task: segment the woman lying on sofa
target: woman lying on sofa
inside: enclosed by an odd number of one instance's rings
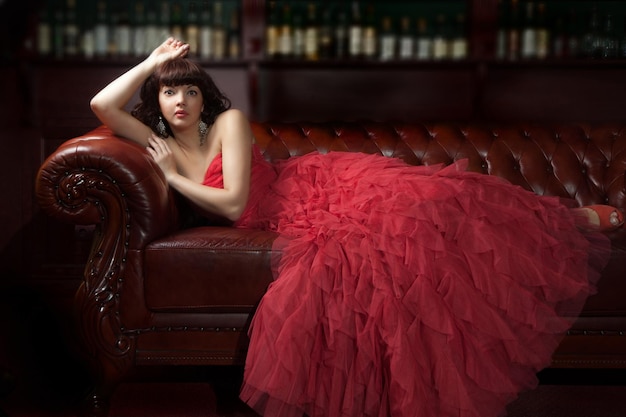
[[[279,232],[276,276],[253,317],[241,398],[263,416],[498,416],[520,391],[536,385],[536,372],[549,364],[552,353],[590,293],[609,254],[608,239],[599,232],[623,226],[622,214],[610,206],[568,208],[557,198],[539,196],[495,177],[467,172],[464,160],[446,167],[411,166],[393,158],[349,152],[312,153],[271,165],[262,158],[244,114],[234,109],[202,68],[186,59],[188,45],[171,38],[155,49],[149,57],[109,84],[92,99],[91,106],[97,117],[117,134],[144,145],[171,186],[204,211],[231,219],[235,227],[268,229]],[[130,113],[125,108],[139,87],[141,101]]]

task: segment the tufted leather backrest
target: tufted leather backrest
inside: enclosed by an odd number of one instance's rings
[[[626,123],[619,123],[595,125],[585,124],[511,124],[507,125],[356,122],[313,123],[254,123],[251,128],[267,160],[272,161],[313,152],[347,151],[373,153],[400,158],[410,164],[419,165],[448,164],[460,159],[469,159],[469,170],[501,177],[536,193],[574,199],[581,205],[596,204],[610,204],[626,210],[625,174],[626,170]]]

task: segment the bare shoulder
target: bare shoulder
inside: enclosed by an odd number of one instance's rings
[[[223,112],[217,116],[215,123],[218,125],[224,125],[231,126],[235,125],[244,126],[249,126],[249,122],[247,118],[242,111],[232,108]]]
[[[242,141],[245,143],[252,141],[252,134],[250,124],[247,118],[243,112],[237,109],[229,109],[218,115],[215,121],[214,126],[217,135],[221,137],[222,143],[228,142],[232,143],[234,139],[237,142]]]

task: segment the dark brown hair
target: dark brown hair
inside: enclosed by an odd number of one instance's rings
[[[209,125],[213,124],[217,116],[231,107],[231,102],[218,88],[208,73],[199,65],[187,59],[180,58],[168,61],[158,67],[152,75],[146,79],[140,90],[140,101],[130,113],[155,131],[161,115],[158,97],[161,86],[195,85],[199,88],[203,98],[204,108],[200,118]],[[173,135],[168,123],[163,119],[168,137]]]

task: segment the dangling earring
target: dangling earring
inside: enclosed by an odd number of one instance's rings
[[[165,137],[169,136],[167,134],[166,127],[163,120],[161,116],[159,116],[159,121],[156,126],[157,132],[161,137]]]
[[[206,140],[207,133],[208,131],[208,127],[207,123],[202,120],[201,119],[198,125],[198,130],[200,138],[200,146],[203,146]]]

